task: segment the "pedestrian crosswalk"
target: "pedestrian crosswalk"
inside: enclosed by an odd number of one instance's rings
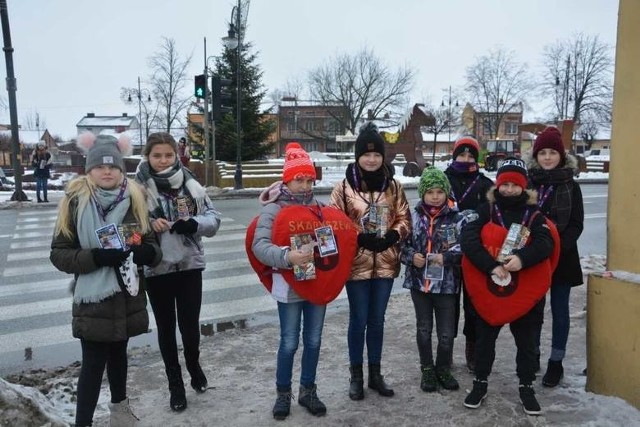
[[[0,359],[11,353],[22,354],[26,348],[31,348],[33,355],[46,350],[48,346],[75,341],[71,334],[71,297],[69,291],[70,275],[58,271],[49,261],[49,249],[57,212],[55,208],[22,210],[17,213],[15,223],[11,230],[3,229],[0,238],[8,249],[0,254],[0,293]],[[276,304],[259,283],[246,258],[244,243],[246,226],[238,223],[232,218],[224,216],[219,233],[211,239],[204,239],[204,247],[207,266],[203,274],[203,299],[201,311],[201,322],[208,323],[250,318],[260,313],[270,313],[276,309]],[[151,329],[155,329],[155,322],[149,306]]]

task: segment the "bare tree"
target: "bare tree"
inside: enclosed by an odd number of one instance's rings
[[[181,115],[190,106],[191,96],[183,94],[186,84],[191,81],[187,78],[186,71],[191,59],[191,55],[183,58],[177,51],[174,39],[163,37],[163,41],[159,51],[152,55],[148,61],[152,71],[151,82],[152,91],[157,103],[157,120],[159,126],[169,132],[176,121],[182,128],[184,124]]]
[[[25,130],[31,130],[46,129],[46,120],[40,116],[39,111],[30,112],[25,114],[22,119],[21,124],[21,128]]]
[[[435,162],[436,150],[436,143],[440,134],[445,133],[451,134],[452,133],[457,133],[462,124],[460,104],[457,100],[450,95],[439,103],[434,103],[428,98],[423,104],[423,110],[427,113],[433,116],[434,121],[433,125],[424,127],[425,131],[433,135],[433,143],[431,155],[431,162]]]
[[[399,115],[399,110],[406,107],[408,94],[412,87],[415,72],[411,69],[400,67],[394,72],[375,55],[373,51],[365,48],[353,55],[344,54],[340,55],[311,71],[308,78],[309,90],[312,99],[318,101],[323,105],[335,105],[345,107],[349,113],[347,119],[337,116],[333,117],[340,122],[340,127],[348,129],[355,133],[360,120],[364,115],[373,118],[380,118],[386,115]]]
[[[490,50],[488,54],[477,58],[475,63],[466,69],[466,84],[465,88],[475,109],[481,112],[487,121],[483,124],[486,128],[491,138],[496,136],[500,125],[507,113],[519,110],[534,87],[534,83],[527,70],[526,65],[517,61],[514,52],[499,48]]]
[[[584,123],[586,119],[602,123],[610,122],[612,105],[613,81],[613,64],[612,47],[600,41],[598,36],[591,36],[581,33],[569,38],[544,47],[543,61],[545,69],[541,86],[543,94],[551,97],[553,101],[552,108],[557,118],[572,118],[575,123]]]

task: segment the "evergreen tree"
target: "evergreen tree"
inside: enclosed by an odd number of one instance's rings
[[[276,125],[273,120],[265,120],[263,114],[271,112],[267,110],[260,113],[260,107],[266,91],[261,84],[262,72],[256,63],[257,55],[248,51],[253,47],[250,43],[243,42],[240,57],[241,83],[241,153],[243,161],[259,159],[271,152],[273,143],[266,143],[267,138],[274,130]],[[225,48],[223,54],[216,62],[216,73],[223,78],[231,81],[232,99],[223,103],[232,107],[232,111],[224,116],[216,124],[216,156],[218,160],[235,162],[237,157],[237,138],[236,125],[237,99],[235,89],[237,85],[237,49],[231,49]]]

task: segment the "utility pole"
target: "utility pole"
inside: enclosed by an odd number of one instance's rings
[[[11,159],[14,171],[14,176],[15,190],[11,198],[12,201],[29,201],[22,189],[22,169],[17,155],[20,149],[19,143],[18,120],[17,115],[16,94],[17,86],[14,71],[12,54],[14,49],[11,44],[11,39],[7,6],[7,0],[0,0],[0,19],[2,28],[6,66],[7,71],[6,84],[8,96],[10,115],[12,146]]]
[[[205,145],[205,188],[211,185],[211,174],[210,176],[211,163],[209,141],[208,110],[208,100],[210,96],[208,86],[208,75],[209,77],[207,61],[206,42],[206,36],[204,39],[204,64],[205,86],[204,96],[203,119],[203,125]]]

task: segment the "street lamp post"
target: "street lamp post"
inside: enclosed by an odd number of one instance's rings
[[[448,103],[447,118],[445,122],[448,130],[448,145],[451,141],[451,135],[452,113],[452,101],[453,103],[452,94],[452,90],[450,85],[448,91]],[[432,155],[432,164],[434,164],[435,160],[436,143],[434,140],[434,145]],[[445,107],[445,103],[444,98],[441,103],[441,107]],[[457,108],[459,105],[456,99],[455,104]]]
[[[142,97],[141,80],[139,76],[137,79],[137,90],[129,91],[127,101],[129,103],[133,103],[131,95],[132,91],[137,98],[138,102],[138,106],[139,114],[138,112],[139,122],[139,147],[141,151],[143,143],[142,118]],[[151,102],[151,94],[146,88],[145,90],[147,93],[147,102]]]
[[[222,39],[228,49],[237,49],[237,66],[236,70],[237,86],[236,125],[236,135],[237,139],[236,150],[236,168],[234,177],[235,189],[243,189],[242,174],[242,164],[241,145],[242,139],[241,116],[241,103],[242,99],[241,90],[241,79],[242,75],[241,70],[242,30],[241,23],[241,0],[237,0],[237,5],[232,10],[230,23],[229,27],[228,36]]]

